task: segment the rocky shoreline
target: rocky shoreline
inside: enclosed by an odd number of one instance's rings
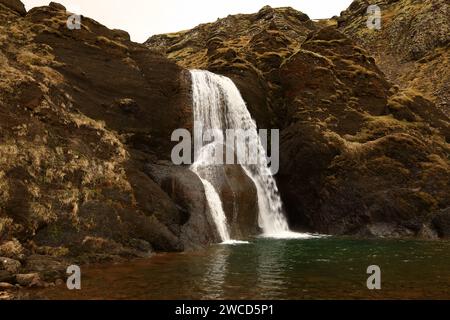
[[[34,248],[34,250],[30,250],[25,248],[16,240],[5,242],[0,247],[0,300],[27,299],[33,298],[29,289],[40,289],[57,286],[64,286],[69,275],[67,272],[69,266],[74,265],[84,266],[94,263],[108,264],[117,263],[122,263],[136,259],[146,259],[151,257],[153,253],[150,244],[144,241],[136,241],[135,245],[135,249],[125,248],[115,243],[106,243],[106,241],[102,241],[90,239],[90,246],[96,246],[97,253],[92,253],[93,251],[86,250],[87,253],[76,256],[68,256],[66,252],[59,252],[53,248],[47,247]]]

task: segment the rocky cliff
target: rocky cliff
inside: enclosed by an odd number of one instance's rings
[[[450,67],[450,3],[445,0],[380,0],[374,1],[356,0],[337,18],[339,30],[346,34],[367,50],[375,58],[377,63],[389,79],[402,88],[414,90],[419,92],[436,103],[438,108],[450,115]],[[367,25],[367,5],[378,5],[381,11],[381,30],[368,30]]]
[[[149,48],[163,53],[170,59],[187,68],[202,68],[228,76],[238,85],[260,128],[281,128],[281,171],[277,177],[281,193],[291,225],[303,229],[333,234],[357,234],[367,236],[411,236],[436,237],[435,218],[441,211],[449,206],[449,120],[432,101],[409,87],[403,89],[394,85],[379,68],[372,54],[342,33],[332,23],[311,21],[306,15],[291,8],[264,8],[256,14],[231,16],[183,32],[152,37],[145,43]]]
[[[54,280],[67,266],[63,261],[86,261],[148,256],[152,251],[182,251],[207,245],[217,241],[200,179],[184,168],[172,168],[166,164],[172,147],[171,136],[174,129],[192,126],[189,73],[174,62],[140,44],[132,43],[127,33],[119,30],[111,30],[86,17],[82,17],[80,29],[70,30],[66,24],[70,14],[63,6],[53,3],[26,12],[19,0],[0,0],[0,258],[0,282],[20,283],[18,275],[39,272],[39,277],[29,276],[27,284],[39,285],[40,280]]]
[[[281,170],[277,178],[290,223],[295,229],[342,235],[436,237],[449,235],[450,215],[448,211],[450,199],[449,120],[444,114],[437,95],[431,97],[406,81],[399,87],[391,83],[397,79],[387,71],[396,69],[394,64],[383,63],[352,31],[355,4],[339,19],[339,27],[311,21],[306,15],[290,8],[264,8],[256,14],[231,16],[184,32],[151,37],[145,46],[131,42],[127,32],[109,29],[83,16],[80,30],[71,30],[65,25],[70,14],[63,6],[53,3],[26,12],[19,0],[0,0],[0,258],[0,281],[38,286],[42,280],[52,281],[63,273],[68,261],[101,261],[115,257],[147,256],[151,251],[178,251],[196,248],[217,241],[200,180],[191,171],[170,165],[171,133],[176,128],[192,128],[190,81],[187,69],[200,68],[228,76],[238,85],[259,127],[281,129]],[[228,184],[220,191],[223,197],[235,195],[247,214],[238,218],[241,228],[233,227],[233,233],[239,235],[254,232],[255,190],[240,173],[230,167],[223,172]],[[424,56],[413,55],[414,65],[423,64],[431,72],[445,54],[441,44],[429,48],[427,43]],[[439,90],[439,81],[433,78],[421,84]],[[444,54],[420,63],[428,51]],[[411,76],[412,72],[402,71],[402,77]]]

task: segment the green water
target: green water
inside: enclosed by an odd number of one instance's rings
[[[237,245],[217,245],[200,252],[177,254],[159,254],[149,259],[119,265],[82,267],[82,291],[72,292],[60,287],[46,290],[40,293],[43,297],[53,299],[317,299],[450,299],[450,242],[415,241],[403,240],[362,240],[331,238],[325,238],[302,240],[278,240],[257,238],[251,240],[249,244]],[[366,282],[369,276],[366,272],[369,265],[378,265],[381,269],[382,290],[372,291],[367,289]]]

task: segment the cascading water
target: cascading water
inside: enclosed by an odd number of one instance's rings
[[[231,240],[227,224],[227,219],[222,206],[221,202],[220,197],[212,184],[208,181],[204,179],[201,179],[205,188],[206,197],[215,223],[222,241],[224,242],[228,242]]]
[[[226,219],[220,198],[213,186],[215,172],[214,168],[217,164],[213,149],[226,141],[226,129],[239,129],[249,133],[249,139],[243,143],[252,144],[256,151],[257,162],[239,163],[247,174],[253,181],[257,189],[259,212],[259,224],[263,231],[265,236],[278,237],[301,237],[301,235],[290,231],[282,209],[282,202],[279,195],[276,183],[268,166],[265,150],[259,137],[256,124],[253,120],[239,91],[231,79],[202,70],[191,70],[194,113],[195,127],[202,126],[200,132],[215,130],[214,138],[221,134],[221,139],[210,142],[204,142],[202,134],[198,135],[199,129],[194,127],[197,146],[195,164],[191,168],[203,181],[207,195],[207,199],[219,232],[224,242],[230,238]]]
[[[215,173],[215,167],[209,164],[207,156],[210,152],[209,151],[210,146],[207,145],[202,148],[202,151],[196,162],[191,166],[191,170],[198,175],[202,182],[205,190],[206,199],[210,209],[211,214],[215,224],[220,237],[223,242],[227,242],[231,241],[231,239],[227,223],[227,219],[224,211],[220,197],[216,190],[210,181],[213,181]]]

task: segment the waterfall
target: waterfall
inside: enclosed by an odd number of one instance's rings
[[[229,242],[231,239],[228,228],[227,223],[227,219],[222,206],[221,202],[220,197],[214,187],[210,182],[206,180],[201,178],[203,184],[205,188],[205,192],[212,216],[217,228],[222,241],[225,242]]]
[[[295,234],[290,231],[282,207],[282,203],[275,180],[268,166],[265,150],[259,137],[257,127],[251,116],[239,91],[231,79],[207,71],[197,70],[191,70],[192,79],[195,137],[197,145],[195,163],[191,168],[204,182],[208,202],[219,233],[225,242],[229,236],[227,223],[220,198],[213,186],[217,165],[215,152],[221,147],[229,148],[226,144],[226,129],[240,129],[251,133],[244,143],[252,146],[257,152],[249,157],[256,157],[258,161],[239,163],[255,185],[257,192],[259,215],[259,225],[265,236],[280,237],[291,237]],[[214,141],[204,143],[202,134],[197,133],[214,129]],[[201,130],[197,127],[201,125]]]

